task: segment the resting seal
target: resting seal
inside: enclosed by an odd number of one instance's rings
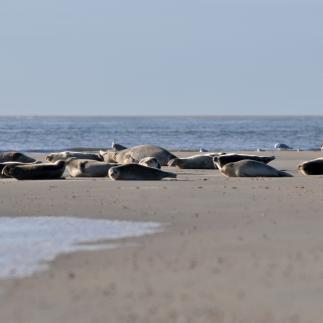
[[[139,165],[144,165],[142,166],[150,167],[154,168],[161,169],[161,166],[157,159],[153,157],[148,157],[144,158],[139,161]]]
[[[165,149],[161,147],[152,145],[141,145],[119,151],[100,151],[100,155],[103,157],[104,161],[109,162],[121,164],[134,163],[139,163],[140,160],[147,157],[153,157],[157,159],[161,166],[166,166],[169,160],[177,157]]]
[[[75,152],[65,151],[64,152],[60,152],[48,154],[45,159],[49,162],[55,162],[59,160],[66,160],[73,157],[80,159],[87,159],[92,160],[103,161],[103,159],[100,155],[92,153]]]
[[[35,159],[28,156],[22,153],[13,151],[14,152],[4,152],[0,153],[0,163],[12,161],[24,163],[32,163],[36,161]]]
[[[9,177],[3,174],[2,173],[3,168],[7,165],[25,165],[34,164],[38,164],[42,163],[40,161],[36,161],[32,163],[26,163],[12,161],[6,162],[0,163],[0,179],[1,177],[3,178],[7,178]]]
[[[129,164],[125,165],[122,165],[109,168],[109,177],[114,180],[160,180],[166,177],[176,178],[177,175],[173,173],[167,172],[154,168],[144,166],[137,164]]]
[[[323,157],[304,162],[302,164],[298,165],[298,171],[305,175],[323,175]]]
[[[183,169],[217,169],[217,166],[213,163],[213,158],[218,156],[218,154],[209,154],[207,155],[197,155],[185,158],[175,158],[171,160],[168,162],[168,166],[173,167],[177,166],[178,168]]]
[[[66,166],[66,168],[71,177],[106,177],[108,174],[109,169],[113,166],[115,166],[118,164],[110,164],[105,162],[101,162],[93,160],[88,160],[82,159],[73,158],[69,159],[65,162]]]
[[[292,175],[282,171],[280,171],[268,165],[258,161],[252,160],[242,160],[226,164],[221,167],[218,163],[218,168],[223,175],[230,177],[292,177]]]
[[[236,162],[242,160],[247,160],[245,159],[252,160],[253,160],[264,163],[266,164],[275,159],[275,156],[268,156],[270,157],[253,155],[239,154],[225,154],[223,155],[214,157],[214,161],[217,166],[218,163],[221,167],[228,163]]]
[[[2,174],[6,176],[15,178],[19,180],[26,180],[33,179],[31,180],[40,179],[59,179],[63,175],[65,168],[65,161],[58,161],[54,163],[27,164],[17,165],[7,165],[2,169]]]

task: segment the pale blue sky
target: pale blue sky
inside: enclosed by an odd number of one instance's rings
[[[323,114],[323,1],[319,0],[252,0],[113,0],[0,0],[0,114],[134,115],[139,114],[175,115],[228,114]]]

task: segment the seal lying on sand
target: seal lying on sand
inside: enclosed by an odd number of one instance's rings
[[[26,163],[11,161],[7,162],[0,163],[0,179],[1,177],[4,178],[8,178],[8,176],[6,176],[3,174],[2,173],[3,168],[7,165],[25,165],[34,164],[38,164],[42,163],[40,161],[36,161],[32,163]]]
[[[253,155],[239,154],[225,154],[223,155],[214,157],[214,161],[217,166],[219,164],[221,167],[228,163],[236,162],[242,160],[247,160],[245,159],[258,161],[266,164],[275,159],[275,156],[268,156],[270,157]]]
[[[165,149],[161,147],[152,145],[141,145],[119,151],[100,151],[100,155],[104,158],[104,161],[109,162],[113,162],[121,164],[134,163],[138,163],[142,159],[148,157],[153,157],[157,159],[161,166],[166,166],[169,160],[177,157]]]
[[[252,160],[241,160],[241,161],[229,163],[221,167],[218,163],[218,168],[223,175],[230,177],[292,177],[292,175],[282,171],[280,171],[268,165],[258,161]]]
[[[153,157],[148,157],[144,158],[139,161],[139,165],[144,165],[142,166],[150,167],[154,168],[161,169],[161,166],[157,159]]]
[[[75,152],[65,151],[64,152],[60,152],[48,154],[46,157],[46,160],[50,162],[55,162],[59,160],[66,160],[73,157],[80,159],[87,159],[92,160],[103,161],[103,159],[100,155],[92,153]]]
[[[92,160],[79,159],[75,158],[70,158],[72,159],[68,159],[65,163],[66,164],[66,168],[71,177],[106,177],[108,174],[109,169],[113,166],[115,166],[118,164],[109,164],[109,163]]]
[[[298,171],[305,175],[323,175],[323,157],[304,162],[302,164],[298,165]]]
[[[177,166],[178,168],[183,169],[217,169],[217,167],[214,163],[213,161],[214,157],[216,157],[220,155],[218,154],[209,154],[207,155],[197,155],[185,158],[175,158],[171,160],[168,162],[168,166],[173,167]]]
[[[59,179],[63,175],[65,168],[65,161],[58,161],[54,163],[27,164],[19,165],[7,165],[3,168],[2,173],[5,176],[11,177],[15,178],[19,180],[26,180],[33,179],[31,180],[40,179]]]
[[[165,172],[161,170],[154,168],[144,166],[137,164],[129,164],[125,165],[122,165],[109,168],[109,177],[114,180],[160,180],[166,177],[176,178],[177,176],[175,173]]]
[[[22,153],[13,151],[14,152],[4,152],[0,153],[0,163],[12,161],[24,163],[32,163],[36,161],[35,159],[28,156]]]

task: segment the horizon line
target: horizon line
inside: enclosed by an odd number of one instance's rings
[[[203,114],[197,115],[191,114],[193,115],[187,114],[188,115],[181,114],[177,114],[173,115],[169,114],[162,115],[142,114],[117,115],[111,114],[56,114],[58,115],[52,114],[0,114],[0,117],[81,117],[79,118],[86,117],[116,117],[120,118],[135,117],[161,117],[159,118],[166,117],[199,117],[203,118],[204,117],[323,117],[323,113],[321,114]]]

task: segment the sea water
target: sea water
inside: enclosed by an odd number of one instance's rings
[[[256,150],[261,149],[270,150],[274,148],[275,143],[284,143],[296,149],[309,150],[318,150],[323,140],[323,117],[304,117],[300,116],[276,117],[235,117],[212,116],[208,117],[0,117],[0,151],[10,150],[47,152],[52,151],[82,148],[105,148],[110,147],[113,140],[125,146],[133,146],[141,144],[152,144],[159,145],[172,150],[197,150],[201,148],[216,151]]]
[[[95,243],[101,240],[112,240],[131,237],[137,237],[146,234],[151,234],[160,231],[162,228],[161,224],[154,222],[115,221],[98,219],[90,219],[67,217],[0,217],[0,278],[24,277],[32,274],[35,272],[47,269],[50,261],[60,254],[77,251],[92,250],[115,247],[113,243]]]

